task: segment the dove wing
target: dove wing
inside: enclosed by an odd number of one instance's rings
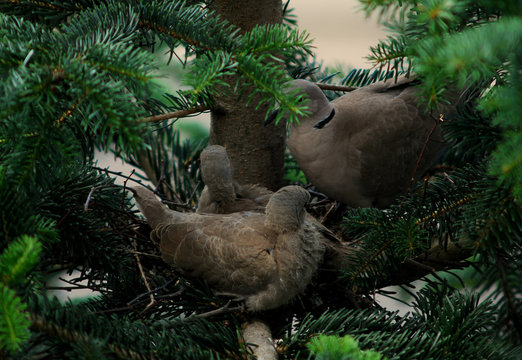
[[[339,125],[338,134],[350,134],[349,139],[337,139],[338,143],[351,147],[344,153],[359,154],[360,158],[358,164],[359,177],[358,179],[361,195],[372,199],[374,206],[380,207],[390,203],[396,197],[405,191],[427,137],[439,116],[425,113],[416,96],[417,89],[410,85],[411,80],[401,78],[397,84],[391,80],[362,88],[337,102],[332,102],[338,107],[343,107],[337,112],[350,114],[350,118]],[[429,145],[426,150],[417,172],[418,177],[429,167],[443,147],[442,134],[438,126],[431,135]]]
[[[263,227],[264,216],[260,214],[248,213],[237,213],[229,216],[202,215],[194,217],[192,221],[188,221],[160,226],[153,231],[152,236],[159,240],[163,259],[168,263],[177,267],[191,276],[202,278],[218,290],[241,295],[246,295],[254,293],[264,288],[277,274],[277,267],[274,257],[274,250],[278,235]]]

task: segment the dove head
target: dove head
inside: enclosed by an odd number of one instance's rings
[[[133,193],[133,195],[136,201],[136,205],[147,221],[148,224],[154,229],[158,224],[168,222],[171,216],[170,216],[168,207],[161,202],[156,196],[153,192],[142,186],[135,186],[130,188],[129,188]]]
[[[300,117],[299,120],[301,126],[310,127],[314,126],[320,121],[328,117],[334,109],[320,88],[315,83],[302,79],[297,79],[292,81],[288,91],[293,92],[291,91],[297,90],[305,95],[308,100],[306,105],[309,115]]]
[[[234,200],[236,196],[235,194],[234,181],[232,175],[232,170],[228,156],[225,148],[219,145],[211,145],[204,149],[200,155],[201,163],[201,172],[203,181],[208,188],[212,196],[215,201],[230,201]]]
[[[310,199],[309,193],[304,189],[298,186],[287,186],[282,188],[272,195],[266,207],[266,215],[265,226],[279,232],[289,232],[298,230],[301,225],[303,224],[306,214],[305,206]]]
[[[300,124],[305,127],[313,127],[320,122],[325,119],[332,116],[335,112],[332,104],[328,100],[320,88],[312,82],[302,79],[297,79],[290,82],[289,86],[286,90],[286,93],[290,94],[292,93],[303,96],[303,101],[307,101],[305,104],[309,115],[299,117],[299,124],[294,128],[298,128]],[[276,117],[280,110],[278,109],[270,114],[265,122],[265,126],[271,123]]]

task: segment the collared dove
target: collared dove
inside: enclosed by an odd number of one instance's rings
[[[134,188],[133,193],[139,208],[152,228],[151,238],[159,241],[163,260],[181,270],[190,276],[202,278],[217,291],[244,298],[247,309],[251,311],[269,310],[285,304],[304,291],[315,273],[323,257],[324,247],[317,232],[304,231],[303,224],[306,214],[304,206],[309,200],[310,196],[306,190],[297,186],[286,186],[273,194],[267,204],[265,213],[253,211],[238,212],[226,215],[214,214],[180,213],[169,209],[159,201],[151,191],[141,187]]]
[[[442,152],[443,144],[440,126],[434,127],[440,115],[432,116],[419,104],[416,88],[411,84],[412,79],[402,77],[396,82],[392,79],[360,88],[330,102],[316,84],[305,80],[294,80],[289,90],[302,89],[310,101],[306,104],[311,115],[299,118],[299,123],[291,126],[288,144],[291,152],[308,179],[323,193],[352,207],[387,207],[399,196],[404,194],[409,185],[425,143],[429,134],[429,140],[416,171],[416,177],[421,176]]]

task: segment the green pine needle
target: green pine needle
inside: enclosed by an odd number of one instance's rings
[[[29,337],[29,329],[30,321],[27,314],[24,313],[26,306],[20,299],[13,290],[9,289],[5,284],[0,284],[0,351],[4,348],[9,352],[18,350],[23,342],[25,342]]]
[[[0,256],[0,282],[6,285],[13,286],[23,281],[25,276],[39,260],[39,255],[42,249],[41,243],[33,236],[22,235],[18,240],[11,242],[7,248]]]

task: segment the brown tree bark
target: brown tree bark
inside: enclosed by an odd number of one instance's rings
[[[221,96],[216,99],[216,105],[211,115],[210,143],[224,146],[227,150],[234,172],[233,176],[241,184],[259,184],[273,190],[277,190],[282,184],[286,132],[285,125],[282,120],[278,126],[263,127],[267,106],[261,106],[257,111],[258,96],[246,107],[247,93],[240,99],[236,93],[228,96]],[[244,1],[224,0],[214,0],[211,8],[218,13],[221,17],[240,28],[242,32],[248,31],[258,24],[276,24],[282,22],[282,5],[281,0],[248,0]],[[237,80],[234,76],[227,80],[232,88]]]

